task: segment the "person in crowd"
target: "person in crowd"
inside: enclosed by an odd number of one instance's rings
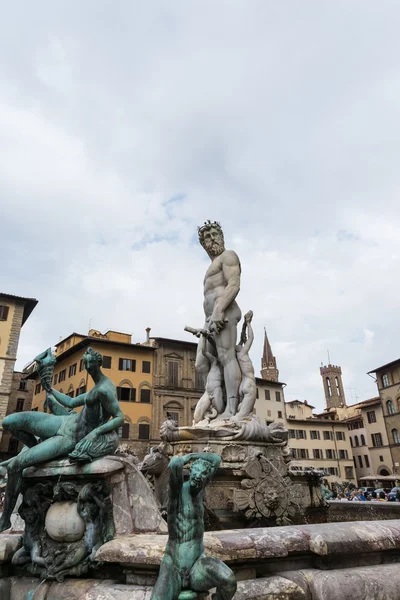
[[[359,490],[355,492],[355,494],[353,498],[353,500],[358,501],[366,501],[366,498],[362,490],[360,488]]]

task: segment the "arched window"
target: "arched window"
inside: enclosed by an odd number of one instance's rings
[[[387,374],[383,374],[382,377],[382,387],[384,387],[384,388],[389,386],[389,379]]]
[[[363,434],[362,433],[360,437],[361,441],[361,445],[364,446],[366,445],[365,440],[365,438]]]
[[[339,396],[341,395],[340,393],[340,389],[338,377],[336,375],[335,379],[335,383],[338,397]]]
[[[357,434],[354,438],[355,444],[355,446],[359,446],[359,442]]]
[[[388,414],[394,414],[395,412],[394,406],[392,400],[388,400],[386,403],[387,411]]]
[[[138,428],[138,439],[141,440],[149,440],[150,438],[150,424],[146,423],[139,423]]]
[[[328,376],[326,379],[327,384],[327,388],[329,397],[333,396],[332,395],[331,384],[330,379]]]
[[[129,439],[130,429],[130,425],[128,422],[124,422],[124,423],[118,430],[118,435],[120,439]]]
[[[400,444],[400,438],[398,430],[395,428],[396,429],[392,429],[392,433],[393,439],[395,444]]]

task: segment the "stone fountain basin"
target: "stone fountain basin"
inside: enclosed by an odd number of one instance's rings
[[[205,534],[205,551],[226,561],[235,572],[238,582],[238,590],[234,600],[339,600],[398,600],[400,584],[400,520],[372,521],[305,525],[210,532]],[[102,581],[93,579],[67,580],[63,583],[45,582],[27,578],[5,577],[0,581],[0,600],[26,600],[27,591],[43,586],[37,590],[39,600],[150,600],[151,591],[166,544],[166,536],[153,534],[134,534],[118,537],[101,547],[96,556],[108,568],[124,569],[125,583],[115,580]],[[8,562],[20,543],[20,535],[4,535],[0,536],[0,567]]]

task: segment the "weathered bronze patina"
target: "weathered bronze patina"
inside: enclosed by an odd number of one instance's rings
[[[197,595],[190,592],[206,592],[215,587],[217,591],[213,596],[213,600],[231,600],[236,592],[236,579],[231,569],[219,559],[205,556],[203,543],[204,529],[204,489],[218,468],[221,461],[220,456],[214,453],[194,453],[183,456],[174,456],[170,462],[170,477],[168,511],[168,528],[169,536],[165,554],[161,563],[159,575],[150,600],[176,600],[185,596],[193,598]],[[189,481],[184,482],[183,466],[191,462]]]
[[[7,529],[12,525],[10,520],[22,483],[22,473],[25,468],[47,461],[68,456],[72,462],[87,462],[108,454],[113,454],[118,446],[118,437],[116,431],[124,422],[123,414],[119,406],[115,385],[101,372],[102,356],[89,347],[83,356],[85,368],[96,384],[90,391],[72,398],[50,387],[51,375],[55,360],[49,349],[37,357],[38,372],[43,386],[47,393],[46,404],[53,414],[38,412],[23,412],[9,415],[2,421],[3,428],[26,445],[27,449],[6,463],[8,476],[3,513],[0,522],[0,532]],[[74,412],[75,407],[84,407],[79,413]]]

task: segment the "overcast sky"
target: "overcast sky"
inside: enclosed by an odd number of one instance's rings
[[[332,363],[341,365],[348,404],[376,395],[376,386],[365,372],[399,357],[400,163],[400,5],[398,1],[267,0],[75,1],[1,2],[0,37],[0,93],[1,291],[37,298],[40,302],[22,330],[19,349],[19,369],[39,352],[74,331],[117,329],[132,333],[134,342],[145,341],[145,327],[152,327],[152,335],[192,340],[183,327],[202,325],[202,281],[209,259],[198,244],[196,229],[206,218],[222,222],[227,247],[237,251],[242,262],[242,288],[238,299],[243,312],[253,309],[255,334],[252,356],[258,375],[265,325],[284,382],[286,399],[306,399],[320,409],[325,405],[319,369],[329,350]]]

